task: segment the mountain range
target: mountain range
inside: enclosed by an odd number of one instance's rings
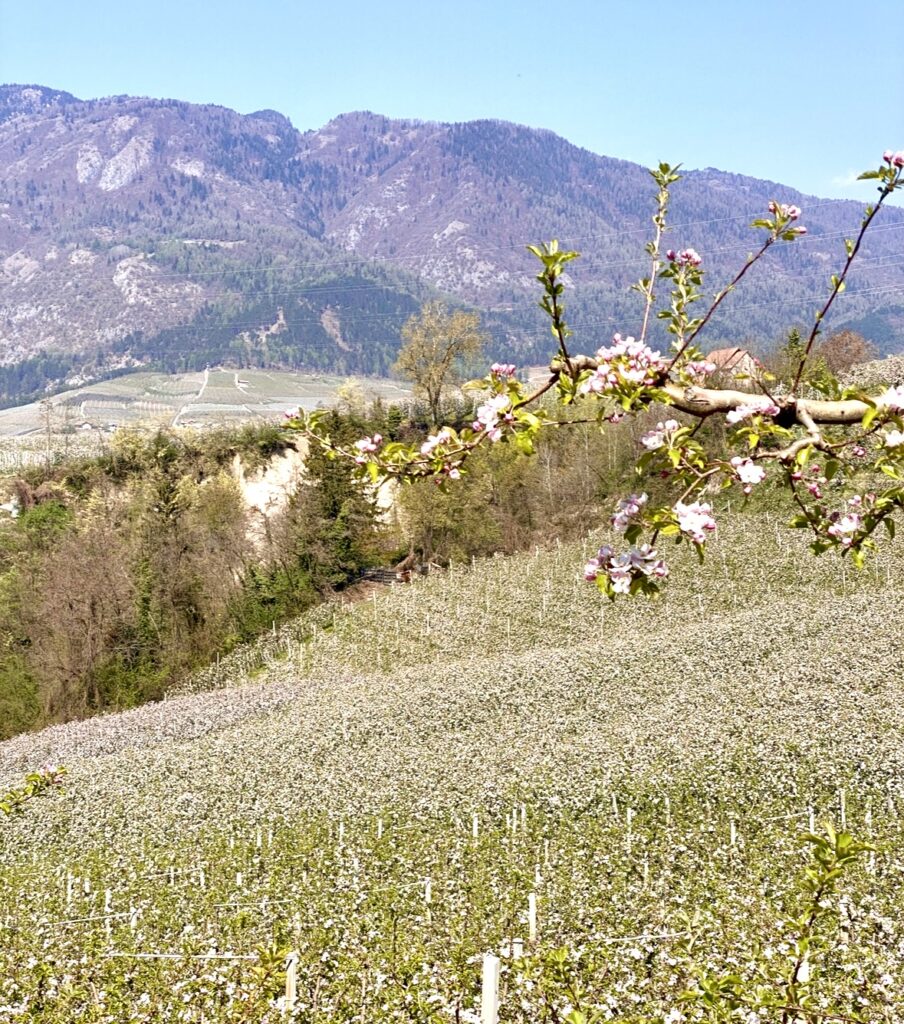
[[[0,85],[0,402],[10,402],[140,366],[177,371],[216,365],[290,367],[342,373],[387,373],[398,349],[400,325],[428,298],[440,295],[480,311],[491,338],[488,354],[527,364],[548,359],[550,336],[537,305],[536,269],[525,245],[554,238],[584,254],[570,275],[567,300],[579,350],[593,351],[617,329],[629,334],[639,326],[640,301],[629,285],[648,271],[643,246],[649,234],[654,188],[644,167],[579,149],[551,132],[491,120],[454,124],[393,120],[366,111],[341,115],[316,131],[300,132],[280,113],[268,109],[245,115],[218,106],[123,96],[88,101],[43,86]],[[800,205],[809,234],[753,269],[712,325],[711,338],[763,350],[792,324],[810,321],[863,214],[859,203],[811,197],[779,184],[709,169],[686,172],[674,190],[667,246],[695,248],[703,255],[712,292],[724,285],[758,243],[749,221],[763,214],[770,199]],[[888,208],[867,237],[856,269],[828,327],[855,327],[888,353],[904,349],[904,209]]]

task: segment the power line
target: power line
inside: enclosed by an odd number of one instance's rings
[[[337,257],[333,259],[305,261],[287,261],[280,264],[257,268],[236,268],[227,272],[232,275],[262,274],[287,270],[319,270],[330,267],[340,267],[347,268],[380,264],[396,265],[441,254],[441,250],[433,249],[387,255]],[[719,223],[740,223],[762,214],[764,210],[757,208],[736,216],[703,219],[668,224],[668,231],[672,234],[692,228]],[[587,235],[570,236],[568,245],[605,240],[617,240],[649,231],[648,218],[644,216],[645,223],[636,227]],[[228,271],[188,271],[159,276],[157,280],[182,279],[187,275],[194,277],[220,276]],[[518,252],[526,249],[526,243],[507,245],[481,245],[480,253]],[[845,200],[828,200],[810,207],[804,211],[804,220],[807,212],[846,202]],[[845,232],[837,231],[831,233],[805,236],[801,241],[834,237],[844,237]],[[904,228],[904,221],[896,224],[876,225],[870,229],[871,236],[880,230]],[[310,242],[317,244],[335,243],[335,237],[325,241],[311,237]],[[230,238],[229,242],[247,241]],[[180,241],[177,239],[163,239],[163,241]]]

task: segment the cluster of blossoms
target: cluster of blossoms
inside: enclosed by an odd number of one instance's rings
[[[888,411],[894,414],[904,412],[904,385],[899,385],[889,388],[879,397],[879,401],[887,407]]]
[[[894,429],[887,432],[884,436],[883,442],[885,447],[889,449],[897,448],[904,445],[904,432],[897,429]]]
[[[609,394],[621,384],[654,386],[665,372],[667,365],[660,353],[652,350],[645,344],[630,336],[624,339],[617,332],[613,337],[611,346],[600,348],[596,354],[598,366],[591,376],[581,386],[581,393]]]
[[[827,476],[823,475],[820,465],[814,464],[809,467],[810,479],[805,481],[803,473],[798,469],[791,473],[791,480],[798,482],[804,480],[805,484],[806,488],[813,497],[818,500],[822,498],[822,492],[821,487],[828,482]]]
[[[750,402],[729,411],[726,415],[726,423],[731,424],[736,424],[757,415],[774,416],[778,414],[780,409],[774,402],[766,398],[752,398]]]
[[[843,548],[849,548],[852,544],[856,533],[862,525],[862,516],[856,512],[849,512],[843,515],[835,511],[830,517],[832,523],[827,530],[828,535],[838,540]]]
[[[708,503],[694,502],[690,505],[679,501],[673,508],[680,530],[689,536],[694,543],[700,545],[704,544],[708,533],[716,530],[716,522],[712,515],[712,509]]]
[[[611,518],[612,527],[619,533],[625,533],[629,526],[641,515],[643,508],[647,504],[648,497],[645,492],[639,495],[633,494],[626,498],[620,500],[615,512]]]
[[[697,267],[702,264],[702,257],[692,248],[688,248],[677,252],[671,249],[667,251],[666,256],[669,261],[680,266],[688,266]]]
[[[744,458],[735,455],[730,461],[736,476],[743,486],[744,494],[751,494],[752,486],[761,482],[765,477],[765,471],[762,467],[757,465],[749,458]]]
[[[847,500],[847,511],[834,511],[828,515],[829,525],[826,530],[827,535],[838,541],[843,549],[852,548],[856,539],[856,535],[863,525],[864,521],[864,512],[868,514],[873,508],[877,497],[875,493],[868,493],[864,495],[854,495]]]
[[[661,420],[655,428],[648,431],[641,436],[640,441],[642,445],[651,451],[655,451],[663,447],[667,444],[669,437],[675,433],[679,428],[679,424],[675,419],[670,419],[663,422]]]
[[[514,420],[511,398],[505,394],[495,394],[479,407],[476,412],[476,418],[471,425],[475,432],[485,431],[488,438],[492,441],[498,441],[502,436],[502,428],[500,421],[505,424],[511,424]]]
[[[883,154],[883,160],[890,165],[899,168],[904,168],[904,151],[898,151],[894,152],[890,150],[886,150]]]
[[[617,555],[611,546],[605,545],[599,549],[596,556],[587,561],[584,568],[584,578],[590,582],[596,581],[599,575],[605,574],[611,582],[613,592],[617,594],[628,594],[633,579],[643,576],[655,579],[664,579],[668,574],[668,569],[663,559],[659,558],[656,551],[647,543],[633,548],[626,552]]]
[[[775,214],[792,221],[799,219],[801,212],[800,208],[794,205],[779,203],[775,201],[770,201],[768,205],[769,212]]]
[[[516,372],[516,368],[514,364],[493,363],[489,371],[494,377],[508,379],[512,379]]]
[[[685,369],[691,377],[698,378],[703,378],[715,372],[717,368],[716,364],[706,360],[692,360],[686,364]]]
[[[382,435],[377,433],[372,436],[366,437],[359,440],[354,443],[356,453],[354,461],[361,466],[369,461],[368,456],[378,451],[383,441]]]
[[[420,454],[424,456],[428,456],[432,455],[435,449],[441,445],[454,441],[454,436],[452,431],[449,427],[444,427],[434,435],[429,435],[427,439],[420,447]]]
[[[62,783],[63,776],[66,774],[66,768],[61,765],[53,763],[46,763],[39,768],[38,774],[47,785],[58,785]]]

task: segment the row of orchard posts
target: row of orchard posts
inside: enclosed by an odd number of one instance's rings
[[[66,908],[71,907],[79,895],[90,896],[97,907],[86,915],[55,923],[65,925],[102,921],[109,939],[116,919],[126,919],[133,934],[137,931],[142,909],[134,906],[115,912],[113,891],[101,885],[94,887],[88,877],[80,878],[67,871],[63,878]],[[510,934],[501,951],[503,958],[519,959],[538,941],[538,890],[546,872],[540,868],[550,866],[550,839],[545,837],[536,849],[535,891],[525,894],[527,899],[526,939]],[[487,953],[483,960],[481,995],[481,1024],[497,1024],[502,960],[494,953]],[[637,851],[639,844],[634,809],[611,792],[611,810],[614,818],[624,823],[623,839],[628,852]],[[175,885],[179,874],[186,879],[186,884],[205,889],[208,883],[205,865],[197,860],[192,866],[179,868],[172,864],[152,873],[166,879],[170,886]],[[297,983],[300,955],[295,951],[286,962],[284,1006],[289,1013],[297,1004]],[[511,809],[505,820],[506,832],[512,835],[527,831],[528,807],[522,804]],[[836,792],[832,807],[842,830],[846,830],[849,812],[847,791],[841,786]],[[430,878],[421,878],[410,885],[421,887],[428,921],[434,908],[434,885]],[[256,826],[252,844],[257,852],[273,845],[275,829]],[[733,816],[725,824],[725,837],[731,847],[741,846],[745,839]],[[470,821],[457,819],[457,827],[477,840],[482,830],[480,815],[473,813]],[[802,810],[780,818],[805,818],[811,832],[816,831],[818,811],[811,805]],[[103,955],[143,958],[178,957],[182,954],[153,952],[130,953],[115,951]],[[340,849],[346,845],[346,823],[339,818],[332,834]],[[873,801],[867,798],[863,823],[869,838],[873,827]],[[665,821],[668,826],[672,819],[672,808],[668,795],[661,800]],[[387,832],[384,818],[377,818],[375,828],[378,841]],[[648,861],[643,857],[643,886],[648,887],[650,875]],[[237,870],[234,881],[240,890],[245,886],[245,874]],[[876,871],[875,853],[871,853],[867,865],[867,871]],[[890,792],[888,798],[889,813],[898,815],[894,800]],[[252,959],[250,955],[233,956],[218,954],[221,959]],[[261,910],[269,903],[289,902],[265,898],[260,901]],[[229,849],[234,848],[235,840],[231,834],[228,838]],[[234,906],[226,903],[213,906]],[[673,938],[664,935],[653,938]]]

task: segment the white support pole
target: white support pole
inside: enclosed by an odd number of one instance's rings
[[[811,834],[815,833],[816,824],[815,819],[815,812],[813,807],[809,805],[808,810],[808,817],[809,831]]]
[[[840,825],[842,830],[846,830],[846,792],[844,788],[840,788],[839,793]]]
[[[297,952],[291,952],[287,959],[285,991],[285,1009],[286,1013],[290,1013],[295,1007],[297,999],[297,967],[299,956]]]
[[[483,959],[482,974],[481,1024],[498,1024],[499,996],[500,958],[492,954],[486,954]]]
[[[479,818],[476,812],[472,816],[472,837],[476,839],[479,833]]]
[[[530,893],[528,897],[528,936],[531,943],[537,942],[537,897],[536,893]]]
[[[522,938],[513,938],[512,943],[512,959],[517,960],[522,959],[524,955],[524,944]]]
[[[383,831],[383,822],[381,817],[377,821],[377,828],[376,832],[377,840],[382,839]]]

